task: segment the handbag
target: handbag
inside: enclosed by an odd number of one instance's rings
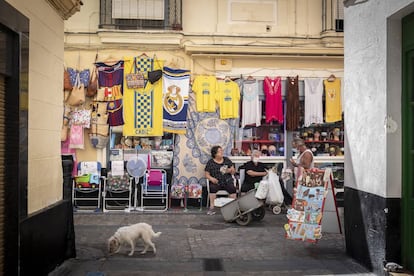
[[[84,137],[83,128],[82,126],[74,125],[70,128],[69,147],[71,149],[84,149]]]
[[[90,133],[93,134],[104,136],[109,136],[109,124],[92,124],[90,129],[91,129]]]
[[[91,110],[83,108],[78,109],[77,107],[76,109],[72,111],[70,116],[71,120],[70,121],[71,125],[80,125],[84,127],[85,128],[89,128],[91,123]]]
[[[69,95],[66,101],[66,103],[72,106],[78,106],[84,103],[85,103],[85,91],[84,84],[80,82],[80,78],[78,73],[78,77],[76,78],[76,82]]]
[[[158,70],[156,70],[148,72],[148,79],[151,84],[153,84],[159,80],[160,78],[161,80],[162,74],[162,70],[160,69]]]
[[[105,103],[96,102],[92,105],[91,122],[93,124],[108,124],[108,119],[107,104]]]
[[[64,72],[64,90],[70,91],[73,87],[71,82],[70,75],[67,69],[65,67]]]
[[[144,75],[140,72],[132,73],[132,68],[136,69],[135,68],[135,61],[136,59],[134,57],[134,62],[132,66],[131,67],[130,73],[126,74],[125,78],[127,86],[130,89],[144,88]]]
[[[148,72],[148,79],[151,84],[153,84],[159,80],[162,76],[162,67],[160,63],[158,58],[157,58],[155,54],[154,53],[153,62],[155,64],[154,68],[155,67],[160,69],[153,70]]]
[[[89,69],[85,69],[81,71],[71,68],[67,68],[67,70],[69,74],[70,80],[73,86],[77,81],[78,76],[79,78],[80,83],[83,83],[84,87],[87,87],[89,83],[90,77],[90,71]]]
[[[89,83],[86,92],[86,96],[90,97],[94,97],[97,93],[98,79],[97,70],[96,72],[96,67],[94,66],[92,73],[91,72]]]

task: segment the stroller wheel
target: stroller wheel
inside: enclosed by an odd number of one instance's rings
[[[258,221],[262,220],[264,218],[265,214],[266,211],[264,206],[262,206],[252,211],[252,216],[253,220]]]
[[[240,215],[236,220],[237,224],[242,225],[240,226],[245,226],[249,224],[250,223],[252,219],[252,214],[250,213],[246,213],[248,214]]]
[[[280,206],[277,205],[273,207],[272,212],[276,215],[281,213],[282,209]]]

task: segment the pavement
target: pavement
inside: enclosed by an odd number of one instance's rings
[[[90,213],[74,212],[77,257],[66,261],[49,274],[50,276],[75,275],[89,276],[164,275],[351,275],[375,275],[346,255],[344,235],[337,233],[325,233],[317,243],[285,239],[283,226],[287,221],[285,212],[277,215],[268,210],[261,221],[253,221],[246,226],[241,226],[234,222],[225,222],[219,210],[212,216],[207,215],[205,210],[195,209],[185,212],[181,209],[171,209],[165,212],[132,212]],[[129,252],[127,248],[116,254],[107,256],[107,239],[121,226],[137,223],[146,222],[152,225],[155,232],[162,231],[161,237],[153,239],[157,249],[156,255],[150,251],[143,255],[139,253],[143,247],[139,242],[133,256],[128,256]]]

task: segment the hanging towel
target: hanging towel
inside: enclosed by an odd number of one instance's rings
[[[162,82],[157,82],[153,84],[146,82],[145,88],[134,89],[130,89],[126,86],[124,86],[123,100],[124,118],[125,123],[123,129],[123,136],[138,136],[142,137],[149,136],[163,136],[162,117],[162,105],[160,104],[162,101]],[[125,60],[125,72],[130,72],[131,66],[134,66],[134,57],[127,57]]]
[[[69,148],[74,149],[84,149],[84,142],[83,127],[79,125],[72,125],[70,129]]]
[[[181,69],[171,69],[167,67],[164,67],[163,82],[163,127],[165,132],[185,134],[187,126],[187,120],[188,100],[190,80],[190,71]]]

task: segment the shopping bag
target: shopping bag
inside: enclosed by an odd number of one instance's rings
[[[79,74],[78,74],[75,85],[73,87],[67,99],[66,98],[66,103],[70,105],[71,106],[78,106],[84,103],[85,103],[85,90],[84,85],[80,80]]]
[[[259,183],[258,187],[256,191],[255,196],[256,198],[261,200],[266,199],[268,193],[269,187],[269,181],[267,180],[261,180]]]
[[[269,184],[269,190],[266,199],[266,204],[275,205],[283,203],[284,198],[282,190],[280,186],[279,177],[275,172],[271,171],[269,171],[268,176],[269,176],[268,180]]]

